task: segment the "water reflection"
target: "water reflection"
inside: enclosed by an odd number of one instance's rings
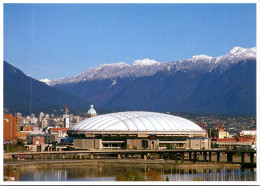
[[[79,166],[70,166],[66,168],[50,168],[52,167],[33,169],[12,169],[5,165],[4,174],[6,176],[14,176],[16,181],[165,181],[163,180],[172,181],[256,181],[256,169],[251,169],[247,168],[243,169],[236,168],[232,169],[220,168],[222,169],[200,169],[202,168],[194,169],[178,169],[171,165],[153,164],[123,164],[101,163],[96,164]]]

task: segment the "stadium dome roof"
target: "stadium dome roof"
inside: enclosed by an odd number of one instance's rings
[[[122,112],[106,114],[93,117],[83,120],[73,126],[70,130],[73,131],[83,132],[84,131],[88,132],[89,131],[95,132],[100,131],[108,132],[109,131],[135,131],[142,132],[140,131],[147,132],[162,132],[166,131],[170,132],[177,131],[190,131],[205,132],[202,128],[196,124],[186,119],[179,117],[167,114],[153,112],[135,111],[131,111],[129,112]]]

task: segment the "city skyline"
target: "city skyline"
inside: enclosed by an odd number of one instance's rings
[[[168,62],[176,60],[187,59],[195,55],[204,54],[214,57],[226,54],[232,48],[238,46],[245,48],[256,47],[256,4],[250,4],[68,4],[4,4],[4,60],[19,68],[27,74],[37,79],[43,79],[47,78],[53,80],[77,75],[87,69],[106,63],[126,62],[131,65],[135,60],[147,58],[162,62]]]

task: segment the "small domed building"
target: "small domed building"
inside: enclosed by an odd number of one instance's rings
[[[87,113],[87,118],[89,118],[97,115],[96,110],[95,110],[93,105],[90,105],[90,108]]]
[[[207,135],[206,131],[196,124],[186,119],[179,117],[167,114],[153,112],[135,111],[129,112],[122,112],[106,114],[88,118],[76,124],[66,132],[73,141],[73,148],[78,149],[167,149],[171,148],[202,149],[210,149],[211,140],[206,137]],[[94,113],[95,113],[92,105],[88,113]]]

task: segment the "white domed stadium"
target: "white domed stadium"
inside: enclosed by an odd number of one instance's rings
[[[170,148],[174,148],[178,147],[185,148],[185,144],[187,143],[187,139],[201,138],[205,139],[206,131],[196,124],[186,119],[179,117],[167,114],[153,112],[135,111],[128,112],[120,112],[101,115],[88,118],[74,125],[71,129],[67,131],[68,135],[73,138],[73,144],[75,148],[86,149],[126,148],[147,149],[154,149],[170,147]]]
[[[151,112],[140,112],[134,111],[132,112],[122,112],[102,115],[83,120],[71,128],[71,130],[79,132],[93,132],[98,133],[96,132],[107,133],[121,132],[142,133],[163,133],[167,132],[174,133],[179,133],[179,132],[183,133],[187,132],[188,133],[192,132],[199,133],[206,133],[203,129],[196,124],[186,119],[179,117],[166,114]]]

